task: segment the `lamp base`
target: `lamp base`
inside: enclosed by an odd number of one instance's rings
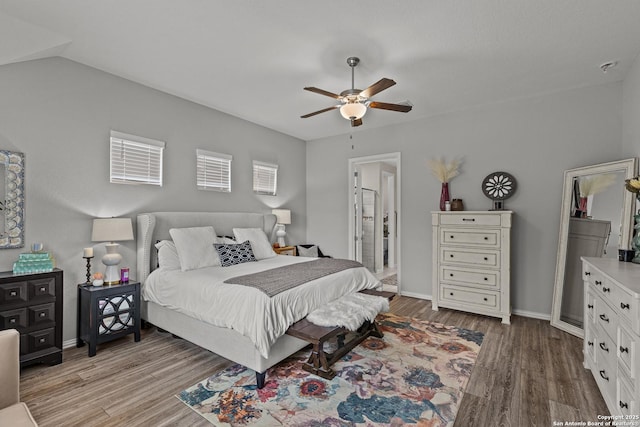
[[[277,241],[281,248],[286,246],[285,242],[285,238],[286,234],[285,227],[283,224],[278,224],[278,230],[276,231]]]
[[[106,267],[105,271],[104,284],[109,285],[120,284],[120,277],[119,272],[117,267],[121,261],[122,257],[117,251],[119,244],[111,242],[105,245],[107,253],[103,256],[102,261]]]

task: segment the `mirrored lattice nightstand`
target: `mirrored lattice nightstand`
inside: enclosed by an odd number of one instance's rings
[[[90,284],[78,284],[78,300],[77,347],[82,347],[85,343],[89,343],[88,355],[92,358],[96,353],[97,345],[106,342],[123,337],[133,332],[135,342],[140,342],[140,282],[130,282],[121,284],[108,286],[94,286]]]

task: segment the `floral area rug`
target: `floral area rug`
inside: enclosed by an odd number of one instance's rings
[[[330,381],[304,371],[300,366],[309,356],[309,349],[304,349],[268,370],[265,387],[257,390],[254,371],[239,365],[234,365],[181,392],[177,397],[213,424],[220,426],[389,426],[412,425],[431,427],[452,425],[464,391],[477,357],[484,335],[480,332],[384,313],[376,318],[384,335],[382,339],[370,337],[332,366],[337,375]]]

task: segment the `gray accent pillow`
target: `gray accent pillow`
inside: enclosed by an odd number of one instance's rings
[[[319,247],[315,245],[308,248],[303,247],[301,246],[297,246],[297,248],[298,256],[305,257],[315,257],[315,258],[319,257],[318,248]]]
[[[225,244],[216,243],[213,245],[220,258],[220,262],[222,267],[230,266],[247,262],[253,262],[257,261],[253,253],[250,241],[247,240],[239,244]]]

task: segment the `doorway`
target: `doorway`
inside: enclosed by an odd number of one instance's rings
[[[348,218],[349,258],[363,263],[376,277],[382,281],[384,290],[400,292],[401,258],[400,254],[401,226],[401,156],[399,152],[349,159],[349,207]]]

